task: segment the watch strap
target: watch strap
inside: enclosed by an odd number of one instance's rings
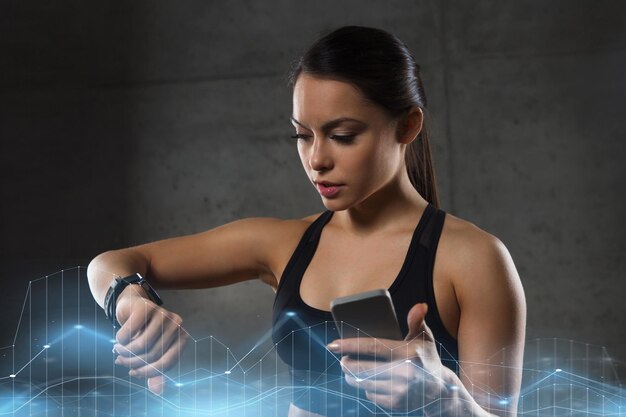
[[[117,319],[116,315],[117,299],[124,289],[129,285],[140,285],[145,291],[149,299],[157,305],[162,305],[163,303],[157,292],[150,285],[139,273],[136,273],[125,277],[117,277],[111,284],[104,299],[104,306],[105,314],[115,329],[119,329],[121,326]]]

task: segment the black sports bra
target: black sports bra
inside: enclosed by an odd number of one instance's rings
[[[346,415],[358,411],[360,416],[375,415],[376,406],[367,400],[362,392],[346,384],[339,363],[339,358],[324,348],[327,344],[339,337],[331,313],[308,305],[300,298],[300,282],[317,248],[322,230],[333,215],[333,211],[325,211],[306,230],[285,269],[278,286],[273,306],[272,335],[279,356],[290,367],[294,388],[294,404],[299,407],[325,416]],[[429,307],[426,322],[432,331],[438,346],[442,363],[457,373],[458,347],[456,339],[446,331],[438,312],[434,295],[432,273],[437,246],[445,218],[445,212],[429,203],[414,231],[404,262],[395,280],[388,289],[391,295],[403,336],[408,333],[407,314],[413,305],[420,302],[427,302]],[[390,412],[379,410],[386,415]]]

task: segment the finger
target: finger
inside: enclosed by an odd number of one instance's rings
[[[360,360],[347,356],[343,356],[340,361],[340,364],[344,372],[358,378],[367,378],[380,373],[393,366],[391,362],[382,360]]]
[[[362,361],[366,362],[370,361],[387,362],[401,361],[414,358],[417,354],[417,341],[399,341],[384,339],[361,339],[354,344],[355,339],[343,339],[338,341],[341,345],[341,353],[347,354],[350,359]]]
[[[118,356],[115,362],[116,364],[130,368],[138,368],[159,359],[167,350],[175,340],[175,338],[168,340],[162,340],[155,343],[153,345],[149,352],[144,354],[127,356]]]
[[[121,328],[117,331],[116,336],[116,340],[117,344],[124,345],[130,342],[134,335],[143,330],[149,320],[144,311],[140,310],[134,310],[131,314],[127,320],[122,324]]]
[[[177,314],[162,311],[155,314],[159,317],[153,317],[150,319],[148,324],[141,333],[136,334],[131,341],[131,342],[124,346],[126,352],[132,352],[133,355],[126,354],[123,356],[133,356],[146,354],[148,352],[156,345],[158,340],[161,339],[165,332],[172,331],[167,329],[175,330],[181,327],[182,319]]]
[[[160,395],[163,393],[165,382],[165,378],[161,375],[149,378],[148,379],[148,386],[149,390],[155,394]]]
[[[388,379],[359,378],[346,374],[345,378],[347,383],[355,388],[364,390],[379,394],[383,394],[388,395],[393,392],[393,384],[392,380]]]
[[[415,379],[420,367],[410,360],[396,361],[392,362],[370,361],[358,361],[344,357],[341,361],[342,369],[345,374],[357,379],[380,380],[394,380],[406,383]]]
[[[391,359],[392,353],[395,348],[400,345],[405,344],[405,342],[388,339],[370,338],[348,338],[335,340],[326,346],[331,352],[358,357],[363,356],[376,357],[385,360]]]
[[[147,364],[139,368],[133,369],[128,374],[135,377],[152,377],[162,375],[164,371],[170,368],[179,360],[181,352],[187,341],[187,337],[186,333],[182,333],[180,337],[160,359],[155,362]]]
[[[155,361],[162,356],[170,347],[185,331],[182,327],[176,327],[168,326],[163,332],[160,339],[153,343],[152,344],[147,353],[128,356],[118,356],[115,363],[119,365],[131,368],[138,368],[147,364]],[[122,347],[121,349],[126,350]]]
[[[428,309],[428,305],[425,303],[418,303],[411,308],[407,316],[408,332],[407,336],[405,337],[405,341],[409,341],[421,337],[429,340],[433,340],[432,333],[426,324],[425,319]]]
[[[387,394],[383,394],[366,391],[366,397],[371,401],[382,407],[390,410],[394,408],[395,403],[393,399],[393,395]]]
[[[170,315],[175,317],[171,317],[164,321],[161,319],[152,319],[149,325],[142,333],[137,335],[127,346],[115,345],[114,349],[118,350],[121,354],[122,363],[126,363],[125,358],[141,358],[149,362],[154,360],[156,355],[161,355],[163,351],[167,349],[172,342],[178,337],[180,332],[185,332],[180,323],[182,323],[181,317],[172,313]]]
[[[163,325],[161,320],[159,320],[155,317],[149,317],[146,325],[139,331],[135,332],[130,341],[124,345],[120,352],[124,352],[123,356],[131,357],[136,355],[140,355],[148,351],[161,336],[163,332]]]

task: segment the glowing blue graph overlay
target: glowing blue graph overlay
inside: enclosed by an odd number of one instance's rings
[[[128,377],[128,369],[113,364],[115,356],[112,350],[115,335],[103,312],[91,297],[86,278],[86,268],[76,267],[31,281],[26,290],[21,311],[14,313],[17,317],[15,335],[1,335],[0,358],[0,416],[246,416],[263,417],[286,416],[290,404],[298,394],[270,336],[271,328],[263,338],[245,349],[246,353],[235,355],[242,349],[232,349],[213,336],[190,335],[189,342],[177,365],[166,373],[166,386],[163,396],[153,394],[147,389],[145,380]],[[526,343],[522,390],[519,400],[519,416],[626,416],[626,393],[620,383],[616,361],[611,359],[604,348],[569,340],[555,339],[530,340]],[[365,405],[378,415],[397,415],[370,404]],[[287,317],[297,321],[297,315]]]

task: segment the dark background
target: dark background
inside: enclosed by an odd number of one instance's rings
[[[160,2],[4,1],[0,7],[0,167],[1,345],[10,343],[29,281],[65,268],[82,265],[104,250],[204,230],[244,216],[301,217],[323,209],[317,194],[305,178],[290,133],[291,97],[284,78],[290,63],[321,33],[345,24],[370,25],[390,30],[406,42],[420,64],[433,117],[432,137],[443,210],[470,221],[500,238],[508,246],[521,276],[528,302],[528,338],[564,338],[605,346],[612,357],[626,360],[625,197],[626,119],[626,3],[619,1],[355,1],[285,1]],[[248,282],[223,289],[164,293],[168,306],[181,313],[196,336],[214,334],[230,344],[248,347],[268,329],[273,292],[261,283]]]

